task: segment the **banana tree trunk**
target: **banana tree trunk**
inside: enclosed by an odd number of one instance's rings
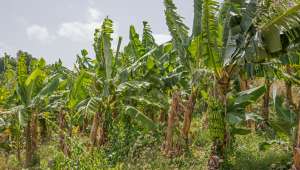
[[[249,88],[249,81],[241,76],[240,77],[240,87],[241,91],[244,91],[249,90],[250,86]],[[252,129],[250,130],[253,132],[255,132],[256,128],[256,124],[255,121],[251,120],[247,120],[247,126]],[[252,110],[250,105],[248,106],[246,106],[245,111],[249,113]]]
[[[22,164],[21,152],[22,146],[21,135],[19,127],[16,131],[17,131],[15,141],[16,139],[16,157],[20,165],[21,164]],[[25,134],[27,129],[27,127],[25,130]]]
[[[197,91],[196,89],[192,89],[192,91],[186,104],[184,111],[184,119],[182,131],[183,138],[184,138],[187,144],[188,144],[188,134],[189,132],[192,119],[192,114],[194,110],[194,108],[196,101]]]
[[[100,113],[98,112],[96,113],[95,114],[93,120],[92,129],[91,127],[90,137],[91,143],[94,147],[96,145],[97,139],[97,132],[99,127],[100,117]]]
[[[300,170],[300,113],[298,110],[298,121],[296,139],[293,156],[293,170]],[[299,101],[299,106],[298,106],[300,109],[300,103]]]
[[[40,129],[41,142],[44,143],[46,143],[48,140],[48,131],[46,121],[44,118],[40,118],[42,119],[39,119]]]
[[[32,144],[32,150],[33,158],[36,159],[35,157],[37,156],[36,153],[38,142],[38,133],[37,128],[38,122],[36,121],[38,121],[37,117],[37,113],[35,113],[34,112],[33,117],[31,128]]]
[[[31,142],[32,144],[31,133],[31,121],[30,119],[27,123],[26,130],[25,128],[26,144],[26,149],[25,147],[26,151],[25,150],[26,154],[25,163],[25,168],[29,167],[31,166],[32,158],[32,146]]]
[[[108,140],[108,130],[104,124],[103,124],[99,130],[99,133],[98,146],[101,146],[105,144]]]
[[[36,112],[32,112],[31,117],[31,119],[27,122],[27,126],[25,132],[26,130],[26,154],[25,167],[27,168],[33,166],[38,163],[38,156],[36,152],[37,148],[37,116]]]
[[[263,97],[262,112],[262,116],[264,120],[264,122],[267,122],[269,118],[269,101],[270,89],[271,85],[270,80],[269,81],[266,77],[265,81],[266,91]]]
[[[293,101],[292,90],[292,86],[291,82],[287,81],[285,83],[286,88],[286,92],[287,106],[293,106]]]
[[[66,131],[65,133],[66,125],[65,115],[64,111],[60,111],[59,116],[59,126],[60,130],[59,139],[60,147],[61,151],[65,154],[63,155],[70,156],[70,151],[68,146],[66,142]]]
[[[22,159],[21,159],[21,148],[19,146],[17,148],[16,156],[19,164],[22,164]],[[18,144],[19,145],[19,144]]]
[[[159,122],[161,123],[163,123],[167,122],[167,117],[165,113],[165,111],[166,110],[162,109],[160,111],[159,118]]]
[[[109,119],[108,121],[108,116],[107,112],[103,112],[105,113],[100,115],[100,120],[99,118],[100,122],[99,127],[97,134],[98,132],[98,134],[97,138],[98,136],[97,142],[98,146],[101,146],[105,144],[108,141],[107,137],[108,139],[108,123]]]
[[[287,106],[289,107],[294,106],[292,92],[292,83],[289,81],[285,81],[286,91]],[[288,74],[291,74],[292,73],[292,69],[290,65],[289,66],[288,64],[286,69]]]
[[[166,134],[165,153],[168,155],[170,155],[173,149],[173,133],[175,121],[176,121],[179,108],[180,94],[178,91],[175,91],[173,94],[172,98],[171,107],[169,111],[168,118],[168,124]]]

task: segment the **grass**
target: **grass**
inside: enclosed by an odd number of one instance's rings
[[[234,149],[234,153],[229,159],[232,165],[233,170],[257,170],[280,169],[288,169],[291,163],[292,154],[289,148],[285,145],[274,144],[269,148],[265,150],[259,150],[259,144],[266,141],[263,137],[256,134],[251,134],[246,136],[239,136],[236,141],[236,148]]]

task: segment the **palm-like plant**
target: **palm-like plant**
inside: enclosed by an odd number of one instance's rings
[[[281,32],[283,32],[283,36],[289,36],[289,44],[292,44],[296,42],[297,36],[293,31],[298,23],[298,5],[296,2],[292,3],[290,2],[280,8],[274,8],[267,5],[269,1],[261,1],[261,4],[257,4],[256,1],[250,1],[247,3],[231,2],[231,5],[235,3],[240,7],[245,6],[244,10],[235,10],[232,8],[227,8],[227,17],[217,12],[219,8],[218,2],[211,0],[205,0],[203,3],[202,8],[198,7],[198,11],[202,9],[202,14],[201,35],[200,40],[195,40],[198,44],[200,56],[206,60],[206,66],[214,70],[218,89],[217,96],[219,100],[222,112],[220,117],[226,116],[227,102],[226,96],[230,88],[230,78],[238,73],[238,68],[247,63],[261,63],[268,60],[271,56],[275,56],[280,52],[285,52],[280,37]],[[219,157],[212,154],[209,165],[211,169],[219,169],[219,164],[215,158]],[[215,142],[222,145],[215,147],[216,151],[225,147],[228,140],[226,129],[226,124],[224,127],[225,136],[223,138],[224,142]],[[218,17],[224,18],[220,21],[224,23],[226,30],[223,30],[218,23]],[[263,18],[260,14],[266,10],[272,11],[272,13],[265,13]],[[277,41],[273,40],[277,37]]]
[[[59,79],[57,76],[51,77],[47,77],[43,69],[43,60],[41,60],[36,68],[29,74],[27,69],[26,60],[26,55],[20,55],[17,66],[17,75],[18,81],[16,91],[19,103],[18,107],[21,108],[19,115],[20,124],[25,126],[26,146],[26,156],[25,167],[29,167],[34,165],[36,163],[37,159],[36,151],[37,147],[37,122],[39,114],[42,108],[43,103],[48,95],[52,93],[55,90],[59,83]]]
[[[148,105],[153,103],[142,97],[141,89],[147,89],[152,82],[153,81],[159,81],[152,70],[155,65],[153,58],[154,55],[158,53],[149,25],[144,21],[144,28],[143,41],[141,41],[133,26],[130,27],[130,42],[125,48],[125,54],[121,54],[117,51],[116,55],[113,55],[111,48],[112,21],[110,19],[106,18],[103,22],[101,30],[96,30],[95,35],[95,41],[94,46],[96,54],[96,74],[91,73],[93,69],[85,71],[89,75],[92,83],[91,85],[93,92],[82,104],[81,110],[88,110],[94,113],[93,123],[90,135],[92,143],[101,145],[107,142],[108,138],[108,132],[111,126],[112,118],[123,112],[128,113],[139,121],[145,121],[146,126],[151,127],[155,127],[151,119],[150,119],[140,111],[138,111],[132,103],[147,101]],[[128,63],[124,63],[123,60],[127,60],[127,54],[133,64],[128,67]],[[136,96],[136,92],[139,92],[140,97]],[[149,71],[142,71],[145,67]],[[158,86],[154,82],[152,86]],[[117,66],[122,68],[119,71]],[[151,59],[153,63],[149,63]],[[118,105],[119,109],[115,107]]]

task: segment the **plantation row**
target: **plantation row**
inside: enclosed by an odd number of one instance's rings
[[[266,0],[258,1],[226,0],[221,3],[214,0],[194,0],[194,21],[192,31],[185,25],[172,0],[164,0],[165,10],[165,18],[172,40],[163,44],[156,44],[149,24],[144,20],[142,36],[137,33],[134,26],[129,26],[129,44],[122,45],[122,37],[119,37],[117,46],[112,48],[113,21],[108,18],[104,19],[100,28],[95,30],[93,47],[96,57],[91,57],[86,49],[77,55],[73,70],[64,67],[61,61],[49,65],[42,59],[33,58],[28,52],[19,51],[15,59],[6,53],[0,60],[0,149],[5,163],[0,168],[15,169],[25,168],[78,169],[205,169],[213,170],[222,169],[242,169],[237,167],[239,157],[243,157],[240,151],[241,139],[246,139],[246,147],[260,147],[260,157],[269,148],[286,153],[280,164],[275,158],[266,166],[243,164],[243,169],[283,168],[300,170],[300,130],[298,133],[300,106],[296,91],[300,82],[298,69],[300,62],[299,48],[300,32],[300,3],[296,0]],[[160,157],[152,158],[153,151]],[[169,161],[166,165],[163,160]]]

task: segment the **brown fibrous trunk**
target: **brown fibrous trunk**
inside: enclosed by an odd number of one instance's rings
[[[245,91],[250,89],[249,85],[249,81],[247,79],[243,79],[241,75],[240,77],[240,87],[241,91]],[[247,120],[247,122],[246,122],[248,127],[252,129],[250,130],[253,132],[255,132],[256,126],[256,125],[255,121],[251,120]],[[252,109],[250,105],[248,106],[246,106],[245,111],[249,113],[249,111],[250,113]]]
[[[167,121],[167,117],[165,113],[165,110],[163,109],[160,110],[159,118],[159,122],[162,123],[166,123]]]
[[[266,91],[263,97],[262,113],[262,116],[265,122],[267,122],[269,118],[269,99],[271,83],[270,82],[267,78],[265,79]]]
[[[36,154],[38,138],[37,137],[37,114],[34,112],[32,112],[30,120],[27,122],[27,126],[25,130],[26,140],[26,154],[25,167],[27,168],[33,166],[37,163],[37,156]]]
[[[292,83],[288,81],[286,81],[285,84],[286,88],[286,92],[287,106],[290,107],[294,105],[293,101],[292,90]]]
[[[300,102],[299,100],[298,111],[298,123],[297,128],[296,139],[294,147],[293,156],[293,170],[300,170],[300,111],[299,113],[300,109]]]
[[[99,114],[99,128],[97,132],[97,142],[95,142],[99,145],[97,146],[101,146],[105,144],[108,140],[107,137],[108,139],[108,134],[107,129],[108,131],[106,124],[108,122],[105,122],[105,116],[106,116],[105,114],[101,114],[100,116]]]
[[[168,155],[172,154],[173,150],[173,134],[174,126],[177,119],[178,121],[178,115],[180,99],[180,92],[176,91],[175,93],[174,91],[172,98],[171,107],[168,114],[168,123],[166,133],[165,154],[166,153]]]
[[[100,129],[99,127],[99,130],[98,135],[99,133],[98,140],[98,145],[101,146],[105,144],[106,144],[106,143],[108,140],[108,135],[106,127],[103,125],[102,125]]]
[[[41,141],[42,143],[46,143],[48,140],[48,131],[46,122],[47,121],[43,118],[39,120],[40,124],[40,131]]]
[[[32,159],[32,151],[31,136],[31,121],[30,119],[27,123],[26,130],[25,128],[26,144],[26,154],[25,167],[30,167],[30,166]]]
[[[97,132],[99,127],[100,119],[100,113],[98,112],[96,113],[95,114],[93,120],[92,129],[91,127],[90,137],[91,143],[94,147],[96,145],[97,139]]]
[[[63,155],[70,156],[70,150],[67,144],[66,139],[66,132],[65,134],[66,124],[65,115],[64,111],[60,111],[59,116],[59,126],[60,130],[59,139],[60,147],[61,151],[65,154]]]
[[[194,110],[194,107],[196,102],[197,90],[193,89],[192,90],[192,91],[187,102],[186,101],[186,105],[184,111],[184,119],[182,131],[183,138],[188,142],[188,136],[191,124],[192,118],[192,114]]]

